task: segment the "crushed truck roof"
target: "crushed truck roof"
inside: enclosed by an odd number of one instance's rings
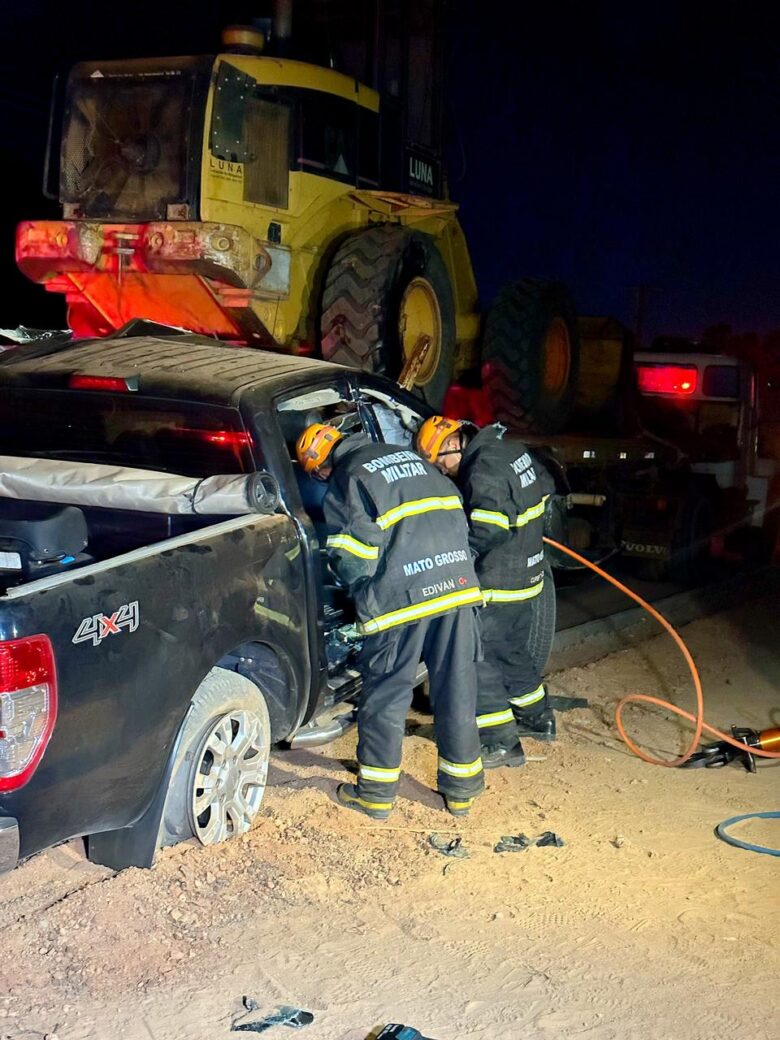
[[[0,384],[52,388],[67,388],[69,377],[76,373],[97,376],[138,379],[138,391],[146,395],[196,398],[235,403],[244,391],[264,384],[274,388],[295,385],[302,377],[306,382],[320,374],[324,376],[345,371],[344,367],[317,360],[218,343],[203,337],[184,335],[180,336],[147,336],[79,341],[44,352],[23,347],[0,355]]]

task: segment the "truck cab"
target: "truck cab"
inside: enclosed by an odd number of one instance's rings
[[[687,457],[692,475],[714,480],[723,507],[729,499],[732,521],[759,528],[763,525],[769,504],[770,486],[776,467],[775,461],[760,457],[760,415],[755,373],[747,362],[729,356],[702,352],[652,352],[637,352],[635,359],[642,422],[649,431],[674,443]]]

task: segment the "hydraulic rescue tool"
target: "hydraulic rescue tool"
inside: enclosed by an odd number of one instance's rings
[[[753,729],[732,726],[731,731],[735,741],[745,744],[744,751],[733,744],[723,741],[714,742],[703,746],[701,750],[693,754],[684,764],[684,768],[720,768],[737,759],[741,760],[747,771],[756,773],[756,764],[752,749],[758,748],[767,751],[780,751],[780,728],[771,728],[759,732]]]

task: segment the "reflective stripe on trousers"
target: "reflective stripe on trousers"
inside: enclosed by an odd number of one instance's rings
[[[395,798],[399,780],[405,724],[420,659],[425,661],[429,676],[430,697],[439,756],[437,779],[439,792],[464,800],[476,796],[484,786],[479,735],[476,723],[476,670],[477,624],[474,608],[464,608],[366,637],[358,663],[364,682],[358,706],[358,794],[368,802],[388,802]]]
[[[367,635],[380,632],[449,611],[456,607],[472,605],[483,605],[483,594],[479,588],[470,588],[462,591],[454,592],[416,604],[398,609],[359,623],[358,628],[362,634]]]

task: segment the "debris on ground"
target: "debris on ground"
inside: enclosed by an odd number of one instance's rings
[[[449,857],[464,859],[469,857],[469,852],[462,843],[462,839],[460,836],[450,839],[444,836],[437,834],[430,834],[429,841],[430,846],[438,852]]]
[[[243,1031],[257,1033],[262,1033],[277,1025],[284,1026],[294,1029],[299,1029],[312,1023],[314,1019],[313,1014],[298,1008],[286,1006],[280,1006],[277,1011],[256,1022],[233,1024],[230,1031]],[[243,1003],[248,1012],[253,1012],[259,1010],[259,1004],[251,998],[243,997]]]
[[[300,1032],[301,1040],[365,1040],[372,1027],[405,1020],[429,1037],[510,1040],[520,1037],[674,1037],[684,1021],[686,1040],[742,1035],[769,1040],[778,1033],[765,1012],[775,1002],[780,959],[776,858],[734,850],[710,835],[716,821],[776,803],[777,770],[763,766],[751,777],[736,768],[709,771],[656,769],[625,753],[614,728],[614,705],[628,689],[672,694],[686,682],[684,662],[666,635],[551,678],[553,690],[588,696],[591,709],[562,716],[559,739],[544,746],[549,761],[531,774],[512,769],[493,770],[470,816],[457,824],[445,818],[435,793],[438,759],[429,716],[417,713],[422,728],[405,741],[400,790],[389,831],[331,803],[329,792],[344,776],[344,760],[355,759],[355,731],[326,746],[273,756],[264,806],[250,832],[209,848],[192,843],[161,850],[154,869],[114,872],[86,861],[82,841],[59,846],[0,877],[0,917],[4,955],[0,965],[0,1036],[5,1040],[39,1040],[52,1031],[63,1040],[226,1040],[245,993],[262,1005],[234,1021],[251,1024],[289,1001],[314,1013],[315,1022]],[[780,677],[775,599],[768,597],[694,623],[684,633],[701,668],[710,716],[760,728],[776,706]],[[645,747],[676,748],[690,729],[686,721],[649,712],[633,723]],[[522,824],[528,837],[559,827],[566,848],[497,855],[492,850],[501,835],[518,835]],[[776,820],[756,820],[737,835],[766,846],[775,845]],[[429,843],[429,835],[462,839],[470,857],[443,857]],[[279,1025],[261,1034],[267,1040],[292,1040],[292,1028]],[[738,1009],[722,999],[727,992],[740,992]]]
[[[530,838],[523,833],[513,836],[503,835],[494,848],[494,852],[499,853],[507,852],[522,851],[533,846],[543,847],[548,846],[562,847],[566,844],[563,839],[552,831],[546,831],[534,838]]]
[[[494,847],[494,852],[499,853],[517,851],[523,851],[532,845],[534,842],[522,833],[515,836],[502,836],[500,840]]]
[[[555,833],[551,831],[547,831],[536,838],[534,844],[538,847],[545,847],[549,846],[558,847],[562,847],[566,844],[563,839]]]
[[[398,1024],[388,1024],[382,1029],[380,1033],[372,1036],[368,1040],[400,1040],[431,1040],[431,1038],[426,1038],[415,1028]]]
[[[581,709],[589,707],[589,700],[584,697],[575,697],[559,695],[549,695],[548,699],[550,708],[559,712],[566,712],[577,709]]]

